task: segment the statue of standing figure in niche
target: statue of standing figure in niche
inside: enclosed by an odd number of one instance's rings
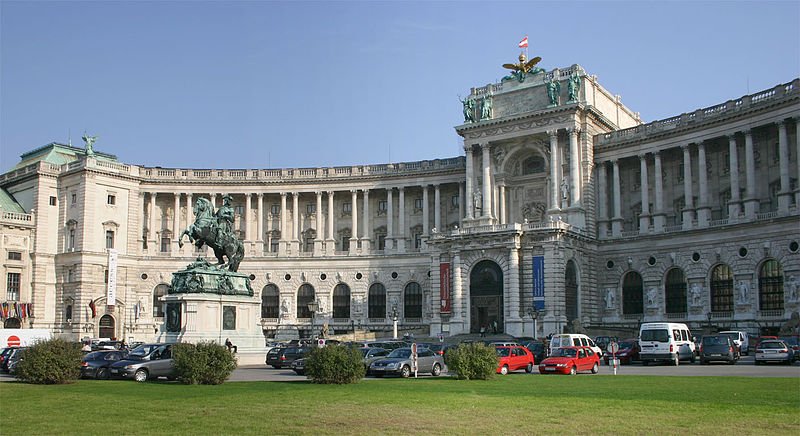
[[[647,307],[650,308],[655,308],[657,304],[656,300],[657,296],[657,289],[654,287],[652,287],[648,289],[646,297],[647,299]]]
[[[690,293],[692,301],[692,306],[696,307],[701,305],[702,293],[702,286],[698,283],[693,283],[690,289]]]
[[[474,208],[477,212],[477,210],[482,210],[482,195],[480,191],[476,189],[473,193],[473,202]]]
[[[578,93],[580,89],[581,83],[581,79],[579,75],[574,71],[570,73],[568,81],[568,102],[574,102],[578,101]]]
[[[554,106],[558,105],[558,98],[560,94],[561,90],[561,86],[559,81],[554,77],[550,81],[546,83],[547,93],[550,105]]]
[[[566,176],[564,177],[563,177],[561,182],[560,187],[562,199],[565,203],[569,201],[570,190],[568,178]]]
[[[612,288],[608,288],[607,287],[606,292],[604,299],[606,304],[606,309],[614,309],[615,307],[615,298],[614,289]]]
[[[93,149],[93,145],[96,141],[98,138],[98,136],[88,136],[85,132],[82,138],[85,143],[86,153],[87,156],[93,156],[94,154]]]
[[[741,304],[745,304],[748,302],[749,284],[746,280],[740,280],[737,287],[738,291],[738,302]]]
[[[492,96],[488,95],[483,95],[482,100],[481,116],[480,120],[486,120],[492,118]]]
[[[469,97],[463,100],[459,99],[463,105],[463,109],[464,121],[466,123],[473,123],[475,120],[475,100]]]

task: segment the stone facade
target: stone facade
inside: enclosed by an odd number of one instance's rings
[[[33,312],[20,323],[25,327],[48,328],[68,338],[111,336],[137,340],[177,340],[181,336],[166,330],[164,314],[171,275],[200,256],[214,257],[187,244],[179,248],[178,237],[193,222],[192,201],[205,196],[218,208],[224,193],[233,196],[235,230],[246,250],[239,272],[250,275],[255,296],[237,296],[234,328],[223,320],[224,307],[206,298],[180,306],[182,322],[219,327],[219,341],[255,327],[267,336],[317,334],[325,324],[335,334],[369,330],[390,335],[395,313],[402,330],[456,335],[496,324],[499,331],[532,337],[574,328],[630,333],[640,322],[667,319],[687,322],[696,329],[712,325],[761,332],[773,331],[798,310],[800,219],[797,158],[800,80],[718,105],[647,124],[577,65],[472,89],[468,98],[492,104],[477,120],[455,127],[464,140],[464,156],[426,161],[340,167],[233,170],[145,167],[120,163],[114,156],[54,143],[23,155],[20,165],[0,176],[0,185],[26,213],[4,211],[0,223],[6,302],[32,303]],[[118,252],[114,306],[108,304],[109,247]],[[535,259],[543,259],[543,308],[535,304]],[[552,105],[545,87],[550,80],[563,81],[561,94]],[[19,293],[10,292],[10,273],[20,273]],[[577,75],[581,87],[571,89],[566,82]],[[51,159],[56,152],[66,163]]]

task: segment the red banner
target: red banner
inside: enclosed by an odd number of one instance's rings
[[[440,263],[440,313],[451,313],[451,303],[450,294],[451,284],[450,263]]]

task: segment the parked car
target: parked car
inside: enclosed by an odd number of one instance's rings
[[[310,350],[308,347],[297,347],[289,346],[291,347],[274,348],[269,351],[266,356],[266,364],[271,366],[274,368],[279,369],[283,367],[290,367],[292,362],[297,359],[305,357]]]
[[[604,354],[607,352],[607,347],[610,342],[619,342],[619,338],[615,336],[597,336],[594,340],[595,344],[602,350]]]
[[[362,355],[363,361],[365,366],[365,370],[368,371],[370,364],[374,361],[378,359],[383,358],[389,355],[391,351],[383,348],[375,347],[363,347],[359,349]]]
[[[16,349],[14,353],[9,357],[7,365],[8,373],[12,375],[16,374],[16,368],[19,362],[24,359],[24,356],[28,347],[21,347]]]
[[[498,346],[495,348],[498,359],[498,365],[496,373],[504,375],[516,370],[523,369],[528,373],[532,373],[535,363],[534,355],[526,348],[518,345],[512,346]]]
[[[793,349],[784,342],[780,340],[762,340],[759,344],[755,351],[755,363],[756,365],[769,362],[780,362],[786,364],[791,364],[794,359]]]
[[[96,342],[91,344],[92,351],[105,350],[118,350],[125,347],[124,341],[112,340],[107,341],[102,341]]]
[[[563,347],[589,347],[599,356],[603,356],[603,351],[594,342],[591,338],[583,334],[559,334],[552,336],[550,343],[550,355],[552,355],[555,349]]]
[[[546,358],[547,351],[547,347],[542,341],[536,340],[532,340],[521,343],[521,345],[528,349],[534,357],[534,362],[540,362]]]
[[[542,374],[548,374],[557,373],[574,375],[581,371],[589,370],[595,375],[599,370],[599,357],[592,348],[586,347],[561,347],[554,350],[551,355],[539,364],[539,372]]]
[[[777,339],[782,341],[793,350],[793,354],[794,360],[800,360],[800,336],[796,335],[792,335],[788,336],[782,336]]]
[[[82,358],[81,365],[81,378],[110,379],[110,365],[126,358],[128,354],[126,351],[114,350],[102,350],[88,353]]]
[[[735,364],[739,359],[740,354],[739,349],[730,336],[725,334],[707,335],[702,337],[701,346],[699,353],[700,363],[705,364],[714,361],[724,361],[730,364]]]
[[[675,366],[679,365],[680,360],[688,360],[694,364],[696,357],[696,349],[694,339],[687,325],[682,323],[655,322],[640,324],[639,341],[641,349],[640,356],[643,365],[647,365],[651,362],[661,361],[668,362]]]
[[[399,348],[394,350],[384,358],[378,359],[371,363],[369,368],[368,375],[373,375],[377,377],[381,377],[385,375],[399,375],[405,378],[409,377],[413,371],[411,348]],[[419,347],[417,355],[418,368],[417,373],[429,373],[434,376],[440,375],[444,368],[444,362],[442,357],[427,348]]]
[[[444,356],[446,352],[450,349],[454,347],[452,344],[439,343],[436,343],[429,345],[428,348],[433,351],[433,352],[442,356]]]
[[[750,342],[749,333],[742,331],[721,331],[717,334],[729,336],[732,340],[734,344],[737,348],[739,353],[746,355],[749,353],[750,347]]]
[[[177,376],[174,366],[172,356],[172,344],[144,344],[132,350],[125,359],[112,363],[110,367],[111,378],[121,378],[125,379],[132,378],[138,382],[142,382],[160,377],[165,377],[170,380],[174,380]]]
[[[0,364],[0,371],[8,373],[9,369],[8,365],[12,357],[19,351],[20,347],[8,347],[3,350],[3,354],[1,355]]]
[[[305,375],[305,363],[306,359],[304,356],[303,358],[295,359],[295,360],[291,362],[290,366],[293,371],[298,375]]]
[[[640,348],[638,339],[628,339],[617,342],[619,348],[615,355],[620,361],[619,364],[630,364],[635,361],[639,361]],[[607,366],[611,358],[611,353],[607,352],[603,356],[604,362]]]

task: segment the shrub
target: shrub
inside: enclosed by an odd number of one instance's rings
[[[236,360],[226,347],[211,341],[202,341],[196,344],[186,343],[181,343],[173,345],[173,360],[178,378],[185,384],[206,384],[215,385],[222,384],[231,374],[237,366]]]
[[[23,358],[18,362],[16,377],[20,380],[30,383],[39,384],[65,384],[73,382],[80,377],[80,367],[82,356],[80,344],[56,338],[37,342],[26,350]]]
[[[306,376],[315,383],[326,384],[345,384],[354,383],[362,379],[365,374],[365,370],[361,353],[358,349],[344,346],[326,346],[328,347],[315,348],[306,356],[305,365]]]
[[[496,355],[496,351],[494,347],[487,346],[482,343],[470,343],[468,344],[462,344],[448,351],[446,355],[447,359],[446,363],[450,371],[455,373],[458,379],[480,379],[484,380],[492,378],[496,371],[498,363]]]

